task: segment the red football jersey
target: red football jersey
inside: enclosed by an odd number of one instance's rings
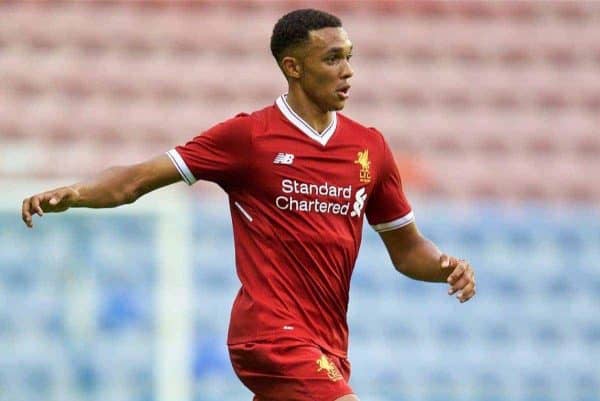
[[[360,246],[364,214],[375,230],[380,232],[399,228],[413,221],[413,214],[402,190],[400,176],[391,152],[382,135],[373,128],[367,128],[338,113],[334,113],[331,124],[321,134],[314,130],[291,109],[284,94],[271,106],[250,114],[242,114],[216,125],[184,145],[171,150],[168,154],[186,182],[190,185],[201,179],[216,182],[228,193],[233,226],[237,272],[242,285],[233,304],[228,339],[229,344],[291,336],[308,339],[333,354],[346,358],[348,339],[346,316],[351,276]]]

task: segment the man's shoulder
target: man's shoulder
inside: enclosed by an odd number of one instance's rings
[[[250,112],[242,112],[237,114],[234,118],[239,118],[244,120],[255,128],[263,129],[267,126],[269,122],[278,117],[274,105],[268,105],[264,107]]]
[[[337,114],[339,123],[344,126],[343,127],[363,135],[367,135],[372,136],[377,139],[382,138],[382,133],[377,129],[371,126],[367,126],[343,114],[338,112]]]
[[[225,120],[221,121],[220,125],[225,123],[228,127],[233,128],[239,131],[245,131],[249,133],[253,132],[267,125],[267,121],[271,118],[270,113],[271,106],[267,106],[263,108],[249,112],[239,112]]]

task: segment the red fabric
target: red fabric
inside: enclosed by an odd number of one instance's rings
[[[348,360],[327,353],[313,344],[292,339],[279,339],[275,342],[259,342],[230,345],[229,350],[233,368],[243,384],[255,394],[254,401],[333,401],[342,396],[354,393],[348,383],[350,375],[350,364]]]
[[[276,105],[245,115],[241,115],[215,126],[176,150],[196,179],[204,179],[216,182],[228,192],[234,233],[237,273],[242,284],[233,306],[230,324],[228,343],[233,344],[279,337],[283,335],[309,339],[332,354],[343,357],[347,356],[348,334],[346,316],[351,276],[359,248],[365,211],[371,224],[387,223],[408,214],[411,210],[401,188],[401,181],[392,155],[381,134],[338,114],[337,129],[324,146],[294,126]]]

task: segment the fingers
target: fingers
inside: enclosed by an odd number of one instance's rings
[[[452,295],[457,294],[457,299],[462,303],[467,301],[475,295],[476,291],[475,275],[473,270],[469,264],[465,261],[457,261],[457,264],[452,273],[448,277],[447,281],[450,286],[447,294]]]
[[[65,208],[59,204],[63,200],[64,196],[60,191],[51,191],[32,196],[23,200],[22,207],[22,219],[29,228],[33,228],[33,215],[36,214],[41,217],[44,215],[44,212],[53,212],[60,211]]]
[[[452,273],[448,276],[447,281],[448,283],[452,285],[462,276],[466,269],[467,269],[468,265],[466,262],[462,261],[457,261],[457,262]]]
[[[466,272],[458,279],[452,284],[451,284],[449,289],[448,291],[449,295],[453,295],[454,294],[458,291],[460,290],[464,290],[465,287],[471,283],[474,282],[474,274],[471,270],[471,272]]]
[[[25,223],[29,228],[33,228],[33,215],[37,213],[40,217],[43,216],[43,211],[40,202],[40,196],[31,196],[33,197],[27,198],[23,201],[22,210],[22,218]]]
[[[466,302],[474,296],[476,292],[476,286],[474,281],[472,281],[465,286],[458,296],[459,301],[462,303]]]
[[[22,207],[22,219],[26,225],[30,228],[32,228],[32,217],[30,211],[30,198],[27,198],[23,200]]]
[[[43,216],[43,211],[41,207],[41,203],[40,196],[35,196],[31,198],[30,206],[30,210],[31,212],[39,215],[40,217]]]
[[[462,303],[466,302],[467,301],[473,297],[476,293],[476,285],[474,281],[469,281],[462,289],[458,290],[457,297],[458,300]]]
[[[451,295],[455,294],[458,291],[465,288],[465,286],[469,284],[469,279],[464,275],[463,275],[453,284],[452,284],[448,290],[448,294]]]

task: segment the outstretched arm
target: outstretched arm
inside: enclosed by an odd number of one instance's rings
[[[396,269],[401,273],[416,280],[434,282],[447,282],[450,286],[447,294],[452,295],[458,292],[457,297],[461,302],[465,302],[474,296],[476,291],[474,272],[469,263],[444,254],[430,241],[419,232],[414,222],[398,229],[380,233],[382,239]]]
[[[162,155],[145,162],[129,166],[113,167],[106,169],[90,180],[40,193],[24,199],[22,206],[22,219],[28,227],[33,227],[32,218],[35,213],[41,216],[46,212],[62,212],[72,207],[101,208],[109,208],[131,203],[146,193],[181,180],[180,174],[167,155]]]

